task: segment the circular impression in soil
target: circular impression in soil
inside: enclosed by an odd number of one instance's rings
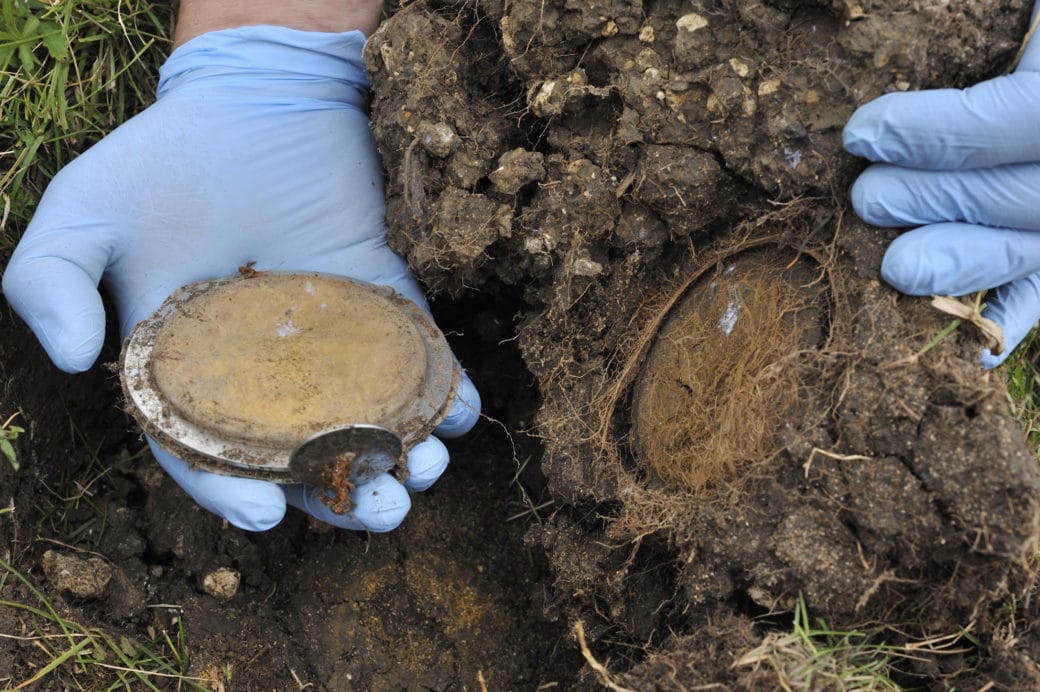
[[[823,346],[827,329],[827,281],[820,266],[806,255],[772,247],[746,251],[728,258],[697,280],[675,306],[656,337],[634,387],[631,418],[635,454],[641,463],[670,486],[695,491],[730,479],[745,461],[762,458],[770,452],[775,428],[795,412],[800,400],[802,356]]]

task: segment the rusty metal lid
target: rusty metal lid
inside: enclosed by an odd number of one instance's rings
[[[190,284],[171,295],[153,315],[136,326],[122,347],[121,378],[129,409],[145,431],[170,452],[196,466],[219,473],[284,482],[315,482],[313,462],[290,464],[295,450],[312,450],[296,457],[312,459],[315,449],[331,454],[350,441],[400,439],[400,450],[393,462],[403,463],[403,452],[423,440],[446,415],[452,404],[460,370],[443,335],[426,312],[391,289],[332,275],[249,272],[245,275]],[[354,425],[387,430],[382,436],[342,434]],[[344,455],[364,451],[346,448]],[[326,442],[315,446],[314,440],[324,437]]]

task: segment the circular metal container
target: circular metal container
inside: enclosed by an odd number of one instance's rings
[[[222,474],[258,478],[280,483],[319,482],[324,461],[365,452],[360,448],[396,437],[399,442],[390,461],[368,471],[370,476],[403,461],[405,451],[424,439],[449,412],[459,379],[459,368],[442,333],[425,311],[389,288],[332,275],[247,272],[243,275],[191,284],[173,293],[151,317],[136,325],[124,344],[121,359],[121,380],[130,411],[145,431],[160,445],[191,465]]]

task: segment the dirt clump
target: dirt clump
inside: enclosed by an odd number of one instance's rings
[[[794,610],[800,596],[813,614],[836,626],[863,626],[903,643],[965,630],[987,642],[1001,626],[1005,599],[1025,599],[1040,528],[1040,474],[998,376],[976,365],[981,341],[964,328],[929,345],[950,321],[918,300],[900,297],[878,281],[881,253],[896,233],[859,224],[846,204],[846,190],[863,164],[842,152],[841,128],[857,106],[887,91],[971,84],[1008,68],[1027,26],[1029,3],[786,2],[714,1],[545,4],[411,2],[371,37],[365,56],[375,84],[373,123],[388,175],[390,242],[435,293],[515,297],[516,338],[541,398],[530,429],[545,445],[540,458],[554,512],[527,540],[547,552],[556,577],[545,611],[584,622],[592,646],[612,641],[631,687],[658,685],[668,669],[676,687],[709,682],[682,658],[711,622]],[[725,334],[732,289],[748,297],[747,333]],[[727,266],[763,258],[740,282],[724,277]],[[725,629],[734,649],[747,644],[747,628]],[[424,146],[430,123],[451,145]],[[945,681],[956,673],[938,662],[926,675]],[[739,672],[718,670],[716,682],[736,684]]]
[[[112,577],[112,569],[104,559],[96,556],[83,557],[49,550],[43,554],[42,561],[43,570],[54,587],[60,591],[67,591],[80,598],[96,598],[103,595]]]
[[[205,575],[202,582],[203,590],[208,594],[220,600],[228,600],[234,597],[238,589],[241,577],[238,571],[225,567],[220,567]]]

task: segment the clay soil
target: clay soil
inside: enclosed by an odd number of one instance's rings
[[[19,405],[32,432],[19,441],[23,470],[0,469],[3,490],[16,509],[0,518],[9,559],[74,619],[141,638],[184,625],[194,675],[232,664],[234,689],[293,688],[299,680],[320,689],[548,689],[607,686],[634,689],[772,689],[793,678],[777,642],[803,604],[812,619],[914,652],[895,661],[895,682],[914,688],[1035,688],[1040,682],[1033,558],[1040,533],[1040,472],[1000,377],[976,365],[982,339],[964,326],[936,341],[950,320],[923,300],[899,296],[877,279],[881,254],[898,231],[865,227],[846,205],[848,187],[863,164],[841,150],[841,128],[855,107],[887,91],[967,85],[1008,70],[1027,27],[1028,2],[865,1],[490,1],[406,4],[371,38],[365,56],[376,87],[371,116],[387,172],[390,240],[434,295],[437,316],[484,396],[489,419],[452,447],[453,465],[397,532],[382,537],[323,531],[295,515],[265,535],[243,535],[196,508],[151,463],[118,404],[118,388],[104,368],[77,379],[56,375],[9,312],[0,331],[3,401]],[[88,600],[64,594],[43,574],[46,550],[100,557],[115,573],[101,594]],[[44,662],[29,642],[4,639],[0,667],[22,681]],[[223,601],[203,589],[204,577],[221,566],[241,572],[237,593]],[[25,614],[0,608],[3,633],[26,632]],[[12,579],[0,597],[31,599]],[[594,669],[572,629],[580,622]],[[69,501],[80,478],[95,480]]]

